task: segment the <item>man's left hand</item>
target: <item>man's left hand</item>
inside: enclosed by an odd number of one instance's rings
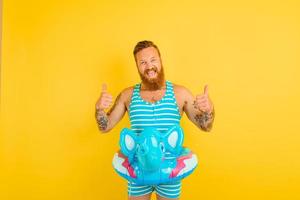
[[[213,105],[210,99],[209,100],[208,91],[208,85],[205,85],[204,89],[204,93],[200,95],[196,95],[196,99],[194,101],[194,108],[200,110],[198,111],[210,113],[213,111]]]

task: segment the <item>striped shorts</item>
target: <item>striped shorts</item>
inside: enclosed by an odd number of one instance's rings
[[[171,183],[156,185],[136,185],[136,184],[132,182],[128,182],[128,195],[131,196],[142,196],[153,192],[153,191],[157,193],[159,196],[167,198],[179,198],[181,191],[181,181],[177,181]]]

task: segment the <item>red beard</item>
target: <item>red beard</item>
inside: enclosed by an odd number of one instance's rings
[[[144,71],[144,74],[143,74],[139,72],[140,77],[142,81],[143,86],[144,84],[145,89],[152,90],[156,90],[160,89],[164,86],[165,82],[164,71],[162,66],[160,71],[159,72],[155,66],[153,69],[148,69]],[[147,74],[149,70],[153,70],[157,73],[157,77],[153,79],[149,79],[145,74]]]

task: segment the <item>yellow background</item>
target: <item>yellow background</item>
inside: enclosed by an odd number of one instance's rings
[[[111,162],[114,152],[118,149],[119,131],[129,124],[127,115],[109,134],[99,134],[94,118],[94,105],[100,94],[102,82],[107,83],[109,92],[115,97],[124,88],[137,83],[139,79],[132,54],[133,47],[139,40],[153,40],[160,48],[167,79],[187,87],[195,94],[202,94],[205,83],[209,85],[209,94],[215,105],[216,117],[212,133],[206,133],[199,130],[184,116],[182,122],[185,132],[185,144],[197,153],[200,160],[197,170],[183,182],[182,200],[207,200],[300,199],[299,119],[300,83],[299,77],[300,57],[300,4],[296,1],[184,1],[180,4],[173,1],[129,1],[69,0],[37,1],[3,0],[3,22],[1,72],[1,123],[0,146],[0,199],[67,200],[126,199],[126,182],[114,172]]]

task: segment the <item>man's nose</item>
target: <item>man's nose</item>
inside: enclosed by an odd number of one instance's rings
[[[150,69],[154,67],[153,66],[150,62],[146,62],[146,69]]]

